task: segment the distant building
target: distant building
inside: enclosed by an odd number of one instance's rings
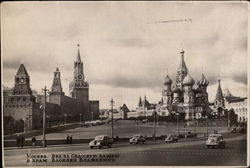
[[[148,101],[146,96],[144,96],[144,100],[142,101],[140,96],[139,101],[137,108],[136,106],[136,111],[138,116],[145,117],[152,116],[152,115],[156,108],[156,104],[152,104],[148,102],[150,101]]]
[[[119,110],[121,114],[122,118],[123,119],[127,119],[128,117],[127,113],[130,112],[130,111],[127,106],[126,104],[122,104],[124,105],[120,107]]]
[[[248,112],[247,103],[248,99],[246,98],[237,97],[232,95],[228,89],[225,91],[224,98],[225,104],[225,108],[228,110],[233,109],[235,113],[236,115],[237,113],[237,118],[238,122],[247,122],[248,118]]]

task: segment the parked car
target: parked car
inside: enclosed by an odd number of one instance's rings
[[[144,123],[148,122],[148,119],[144,119],[143,118],[142,123]]]
[[[96,136],[94,140],[93,140],[89,143],[89,147],[92,149],[95,147],[103,148],[101,147],[106,146],[109,148],[111,147],[113,142],[111,138],[109,136],[105,135],[98,135],[100,136]]]
[[[129,139],[130,144],[135,143],[137,144],[141,142],[142,143],[144,144],[146,140],[146,138],[144,136],[140,135],[133,135],[133,137]]]
[[[189,132],[185,134],[185,137],[188,138],[197,137],[197,134],[195,133]]]
[[[178,136],[176,135],[169,134],[165,139],[166,144],[167,143],[176,142],[178,141]]]
[[[207,149],[208,148],[212,147],[225,148],[226,143],[224,139],[223,141],[223,136],[220,134],[210,134],[207,141],[206,142]]]
[[[246,132],[244,127],[243,127],[237,126],[239,127],[232,127],[231,129],[231,133],[245,133]]]

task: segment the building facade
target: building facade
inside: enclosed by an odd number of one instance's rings
[[[10,126],[13,125],[15,121],[21,121],[23,129],[23,131],[28,131],[41,126],[40,117],[41,115],[40,104],[36,102],[36,98],[32,95],[32,91],[30,87],[30,77],[24,65],[22,64],[21,64],[15,76],[14,81],[14,87],[12,90],[11,94],[6,97],[5,99],[3,111],[5,119],[9,117],[10,119],[14,121],[7,120],[10,122],[5,122],[3,123]]]
[[[74,64],[73,81],[69,84],[69,90],[70,96],[66,96],[63,91],[61,84],[61,75],[58,67],[54,73],[54,77],[49,98],[49,103],[51,103],[59,105],[61,114],[68,117],[69,118],[73,121],[81,120],[78,118],[82,116],[82,121],[85,120],[97,119],[99,116],[99,101],[95,100],[89,100],[89,85],[87,81],[85,79],[83,68],[84,68],[80,53],[79,44],[78,45],[78,49],[76,59],[74,62]]]
[[[99,116],[99,101],[95,100],[89,100],[89,85],[87,81],[85,81],[83,71],[83,63],[81,60],[79,48],[78,49],[77,58],[74,64],[74,74],[73,76],[74,80],[70,84],[70,96],[66,96],[63,90],[61,83],[61,74],[58,67],[54,73],[52,86],[48,96],[46,100],[46,115],[50,120],[55,122],[64,121],[65,115],[72,122],[80,121],[79,117],[82,117],[82,121],[91,119],[91,117],[98,118]],[[30,87],[30,77],[24,65],[21,64],[15,76],[14,85],[14,89],[5,89],[3,111],[5,120],[6,128],[11,129],[11,128],[15,122],[20,120],[23,125],[23,131],[27,131],[35,129],[40,129],[42,126],[42,116],[43,112],[42,110],[44,103],[44,95],[40,95],[35,92],[36,97],[34,96],[32,91]]]
[[[224,97],[225,107],[228,111],[229,110],[233,109],[235,113],[236,115],[237,113],[237,118],[238,122],[242,123],[246,123],[248,120],[248,111],[247,102],[248,100],[245,96],[244,98],[233,96],[227,88],[225,95],[224,93]]]

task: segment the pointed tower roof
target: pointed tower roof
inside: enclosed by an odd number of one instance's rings
[[[59,68],[57,66],[56,71],[59,72]]]
[[[76,62],[81,62],[80,51],[79,46],[81,45],[77,44],[78,48],[78,50]]]
[[[25,67],[24,64],[21,64],[19,67],[19,68],[16,75],[24,75],[29,76]]]
[[[215,100],[224,100],[223,95],[222,88],[221,90],[220,80],[218,80],[218,86],[216,94],[216,96]]]
[[[182,50],[180,53],[181,55],[181,62],[179,68],[180,71],[187,72],[188,71],[187,68],[186,63],[185,65],[184,54],[185,53],[183,49]]]

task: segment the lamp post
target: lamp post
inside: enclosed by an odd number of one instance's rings
[[[178,112],[176,113],[177,119],[177,134],[179,138],[179,113]]]
[[[193,119],[193,123],[194,135],[196,133],[195,126],[195,113],[193,111],[192,121]]]
[[[45,147],[46,147],[46,137],[45,139],[46,131],[46,92],[49,90],[46,89],[46,85],[44,89],[41,90],[44,91],[44,98],[43,113],[43,135],[42,146]]]
[[[207,134],[206,134],[208,138],[208,116],[207,115],[205,116],[206,120],[207,132]]]
[[[64,124],[66,124],[67,120],[66,121],[67,115],[67,113],[65,113],[64,116]]]
[[[113,108],[115,100],[114,102],[113,97],[110,102],[111,104],[111,136],[112,140],[114,136],[114,132],[113,121]]]
[[[92,111],[91,114],[91,116],[92,122],[94,118],[93,113]]]
[[[157,112],[155,110],[153,113],[154,118],[153,131],[153,137],[155,140],[156,132],[156,118]]]
[[[82,122],[82,118],[81,120],[82,116],[81,118],[82,114],[80,112],[80,123]]]
[[[227,115],[228,113],[228,130],[230,130],[230,111],[229,109]]]

